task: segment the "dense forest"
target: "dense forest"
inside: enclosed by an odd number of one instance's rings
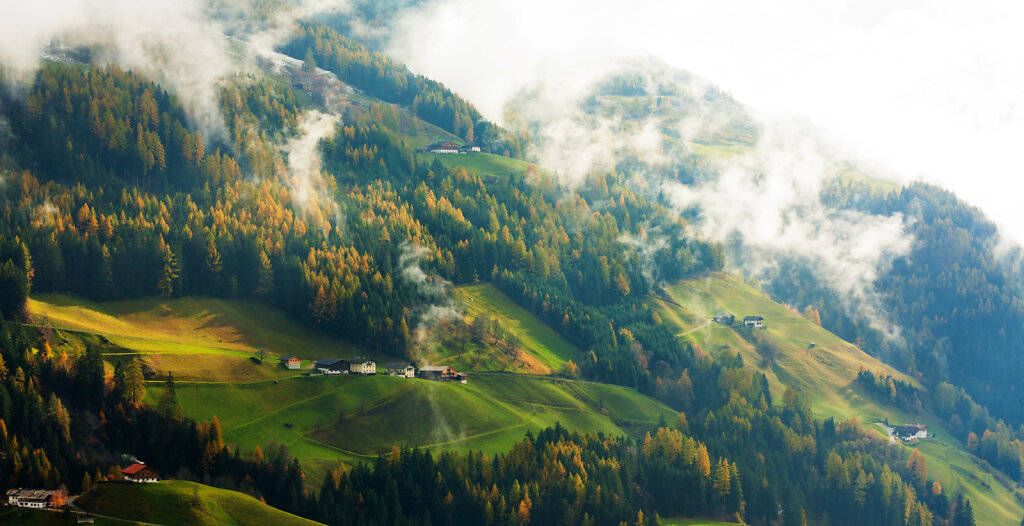
[[[0,308],[7,319],[22,319],[30,292],[71,292],[97,300],[200,294],[268,302],[317,327],[394,356],[410,356],[426,295],[406,275],[410,247],[423,247],[423,270],[432,277],[458,283],[489,281],[585,351],[578,373],[589,379],[635,387],[680,411],[678,419],[631,437],[579,436],[558,427],[527,437],[504,455],[429,453],[399,449],[373,463],[329,474],[317,492],[305,489],[301,466],[280,446],[243,453],[224,444],[218,421],[196,423],[182,417],[170,377],[157,408],[140,404],[141,367],[132,362],[105,376],[100,350],[93,344],[76,353],[54,344],[52,331],[0,325],[0,483],[85,488],[96,481],[116,479],[119,454],[144,456],[163,472],[249,492],[280,508],[332,524],[545,523],[591,524],[652,523],[656,515],[697,514],[742,519],[751,524],[971,524],[971,503],[949,497],[928,476],[924,458],[890,446],[852,421],[816,420],[805,395],[789,389],[780,404],[773,402],[765,376],[736,358],[715,361],[682,344],[644,302],[656,281],[679,279],[726,266],[724,247],[687,235],[687,222],[635,193],[617,173],[594,174],[569,198],[542,175],[489,177],[416,159],[388,103],[348,108],[334,136],[322,142],[325,188],[312,200],[298,197],[279,143],[297,132],[302,113],[291,89],[255,76],[230,83],[220,92],[229,136],[206,137],[189,123],[176,97],[135,74],[117,69],[47,64],[24,95],[3,91],[0,112],[8,146],[0,153],[2,220],[0,224]],[[387,102],[409,105],[415,115],[471,139],[491,134],[471,106],[444,89],[316,25],[306,25],[291,51],[313,49],[317,61]],[[655,229],[672,240],[647,257],[622,244],[623,235],[643,239]],[[966,393],[954,390],[946,416],[975,411]],[[995,459],[1015,438],[980,438],[978,449],[995,447]],[[997,437],[1000,423],[984,420]]]
[[[1024,343],[1024,294],[1012,257],[1000,257],[997,252],[998,231],[978,210],[957,199],[954,194],[925,183],[913,183],[895,192],[879,193],[862,183],[836,181],[824,190],[823,200],[831,205],[883,215],[902,214],[915,242],[909,255],[895,260],[891,269],[874,285],[884,293],[885,314],[903,331],[901,341],[888,341],[863,321],[851,318],[833,292],[814,282],[809,268],[800,261],[789,261],[767,280],[769,292],[791,304],[819,306],[823,326],[850,341],[858,341],[865,350],[883,357],[907,371],[918,375],[930,389],[944,380],[964,388],[974,399],[1014,425],[1024,424],[1024,408],[1015,401],[1024,367],[1024,358],[1018,351]]]

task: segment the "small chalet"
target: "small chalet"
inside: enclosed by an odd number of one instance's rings
[[[282,365],[288,369],[299,369],[301,365],[301,359],[295,356],[292,356],[282,356],[278,359]]]
[[[896,426],[893,431],[893,436],[906,442],[915,441],[919,439],[927,438],[927,426],[919,424],[911,424],[907,425]]]
[[[415,378],[416,374],[416,369],[412,364],[405,362],[387,362],[386,367],[388,375],[407,378]]]
[[[318,371],[322,374],[327,374],[331,375],[336,374],[347,374],[350,369],[350,361],[338,358],[324,358],[314,363],[314,370]]]
[[[758,329],[763,328],[764,317],[759,316],[756,315],[752,316],[746,316],[743,320],[744,326]]]
[[[376,364],[373,360],[361,359],[350,360],[350,366],[349,370],[351,374],[370,375],[376,374]]]
[[[159,473],[152,468],[147,466],[143,463],[136,462],[127,467],[122,469],[122,473],[125,481],[137,483],[153,483],[158,481],[159,477]]]
[[[422,366],[419,371],[420,378],[436,381],[467,383],[467,375],[463,373],[459,373],[449,366]]]
[[[41,509],[50,508],[52,509],[61,508],[65,505],[67,497],[67,489],[63,486],[57,490],[27,489],[11,489],[6,492],[7,501],[10,506],[26,508]]]
[[[430,144],[426,148],[426,152],[437,154],[460,154],[460,146],[454,142],[450,141],[446,141],[444,142]]]
[[[719,313],[714,316],[713,321],[721,325],[728,326],[732,326],[735,321],[735,316],[731,314],[725,313]]]

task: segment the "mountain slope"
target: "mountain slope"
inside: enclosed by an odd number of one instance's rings
[[[759,367],[766,374],[775,399],[780,400],[786,387],[795,387],[808,395],[813,412],[820,417],[853,418],[885,437],[884,431],[875,422],[927,424],[932,437],[915,446],[927,459],[931,474],[947,492],[963,492],[974,504],[978,524],[1009,524],[1017,521],[1024,512],[1024,507],[1013,493],[1014,483],[967,451],[965,444],[946,429],[944,425],[927,407],[919,412],[908,412],[890,403],[877,400],[855,381],[861,368],[918,385],[915,381],[817,325],[788,307],[778,303],[733,275],[717,273],[677,284],[666,289],[669,297],[652,299],[663,319],[677,328],[681,337],[698,345],[717,359],[729,359],[739,351],[746,363]],[[762,355],[735,330],[709,321],[720,312],[735,314],[738,324],[747,314],[764,316],[765,329],[756,331],[765,338],[777,355],[770,365],[764,364]]]

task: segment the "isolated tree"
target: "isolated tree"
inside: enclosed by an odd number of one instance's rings
[[[141,362],[139,358],[135,356],[128,364],[124,371],[124,379],[121,387],[125,400],[134,403],[140,403],[145,395],[145,382]]]
[[[311,48],[307,48],[304,58],[302,69],[304,72],[311,73],[315,72],[318,66]]]

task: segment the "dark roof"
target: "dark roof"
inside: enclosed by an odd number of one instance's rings
[[[386,362],[386,369],[404,369],[408,367],[415,367],[411,363],[405,362]]]
[[[322,367],[328,367],[339,363],[344,361],[346,361],[340,358],[324,358],[320,360],[315,363],[315,367],[319,368]]]
[[[763,321],[764,319],[763,317],[755,315],[756,316],[746,316],[743,321]]]
[[[16,497],[20,500],[25,501],[45,501],[52,495],[59,492],[57,491],[53,491],[37,489],[22,489],[12,489],[7,492],[8,497]]]
[[[297,357],[296,356],[288,355],[286,356],[282,356],[278,359],[281,361],[289,361],[293,359],[297,359]]]

